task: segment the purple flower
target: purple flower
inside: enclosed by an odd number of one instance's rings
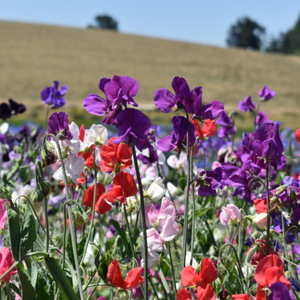
[[[219,167],[212,171],[204,171],[200,172],[200,173],[196,181],[197,181],[197,186],[199,185],[200,186],[198,192],[199,196],[209,196],[211,195],[216,196],[216,190],[222,186],[221,182],[222,178],[222,169],[223,168]]]
[[[259,98],[260,96],[261,101],[267,101],[273,98],[275,95],[276,94],[275,91],[271,91],[267,85],[261,89],[258,93]]]
[[[168,89],[161,89],[157,90],[154,96],[154,102],[157,108],[161,111],[165,113],[169,113],[173,107],[177,107],[182,108],[183,104],[186,110],[186,111],[204,119],[213,119],[217,118],[224,109],[223,105],[218,101],[212,101],[206,105],[202,106],[202,87],[197,87],[191,91],[185,79],[180,77],[175,77],[172,82],[172,86],[175,92],[175,97]]]
[[[242,187],[248,184],[249,180],[248,176],[245,170],[242,169],[230,163],[224,163],[222,164],[223,176],[223,183],[228,186],[235,186]]]
[[[68,116],[65,112],[61,112],[57,113],[55,112],[49,117],[48,122],[48,133],[51,133],[55,135],[55,136],[60,133],[62,135],[62,139],[63,138],[70,140],[73,138],[73,134],[70,132],[69,125],[69,121]]]
[[[242,111],[245,112],[254,110],[256,107],[254,103],[252,102],[250,94],[249,96],[247,96],[244,100],[239,102],[238,108]]]
[[[279,133],[279,123],[265,123],[255,131],[254,140],[251,145],[252,150],[259,156],[263,156],[268,160],[272,160],[278,165],[282,164],[281,158],[283,150],[283,145]]]
[[[1,103],[0,106],[0,119],[1,119],[5,120],[10,118],[11,116],[11,110],[8,104],[6,103]]]
[[[138,82],[134,79],[127,76],[119,76],[115,75],[111,81],[108,81],[106,77],[105,79],[107,80],[106,84],[102,84],[101,88],[99,83],[99,88],[104,90],[105,96],[106,94],[107,99],[113,103],[113,107],[117,105],[118,103],[122,103],[122,105],[126,106],[126,102],[127,103],[136,107],[138,106],[134,100],[133,101],[133,97],[137,95],[139,88]]]
[[[50,106],[53,108],[58,108],[64,106],[66,102],[64,98],[63,98],[67,91],[67,86],[65,85],[62,86],[59,92],[58,87],[59,83],[58,81],[54,81],[54,86],[52,87],[46,87],[41,93],[41,99],[44,104],[52,105]]]
[[[187,130],[188,126],[188,121],[185,117],[181,116],[174,116],[172,119],[173,126],[174,130],[170,133],[172,134],[163,138],[157,142],[157,149],[161,151],[166,152],[173,150],[177,148],[180,150],[184,149],[186,145]],[[194,126],[190,123],[189,138],[189,145],[190,147],[194,145],[195,141],[195,130]]]
[[[269,120],[267,114],[263,112],[258,112],[258,113],[254,121],[254,125],[259,126],[260,126],[265,123],[269,123],[273,121]]]
[[[233,122],[232,118],[230,118],[224,110],[220,113],[219,119],[215,122],[220,125],[221,125],[221,128],[219,129],[218,136],[222,138],[228,137],[233,135],[235,134],[237,130],[235,126],[233,126]]]
[[[151,121],[146,115],[141,112],[137,110],[132,108],[128,108],[119,113],[116,119],[116,125],[118,132],[119,137],[112,142],[116,144],[123,142],[125,142],[129,145],[135,145],[142,152],[142,147],[141,140],[147,139],[148,132],[151,126]]]
[[[110,104],[110,102],[95,94],[89,94],[83,101],[83,105],[86,110],[90,113],[98,116],[102,116],[106,114],[109,108]]]
[[[269,300],[276,300],[280,299],[289,300],[295,300],[295,299],[291,290],[290,292],[289,290],[286,286],[286,285],[280,282],[275,282],[277,283],[273,283],[270,288],[271,292],[271,293],[269,296]]]

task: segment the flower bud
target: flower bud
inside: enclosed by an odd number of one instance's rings
[[[267,222],[268,214],[266,213],[262,213],[254,215],[252,220],[253,222],[257,227],[261,229],[265,229],[267,226]]]
[[[78,225],[90,225],[90,222],[88,217],[86,213],[84,212],[82,213],[77,210],[75,206],[72,207],[72,212],[75,224]]]
[[[44,145],[41,151],[42,166],[43,168],[49,165],[53,164],[57,161],[58,157],[57,151],[51,142],[47,140],[44,144]]]
[[[33,203],[39,202],[43,201],[44,197],[44,195],[40,189],[36,187],[32,193],[31,195],[31,199]]]

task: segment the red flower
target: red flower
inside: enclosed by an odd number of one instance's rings
[[[258,199],[254,200],[255,207],[257,214],[263,213],[267,213],[268,212],[267,205],[267,200],[265,199]]]
[[[132,165],[132,152],[131,148],[129,148],[127,144],[122,143],[116,144],[113,143],[113,140],[117,139],[116,137],[112,137],[108,142],[108,145],[104,145],[101,149],[101,156],[103,160],[100,164],[101,170],[104,172],[113,172],[117,173],[121,171],[122,169],[126,169]]]
[[[254,252],[254,254],[251,259],[251,264],[253,265],[257,265],[259,261],[260,261],[265,257],[267,256],[267,244],[266,240],[260,239],[258,240],[257,240],[255,244],[258,248],[258,250]],[[276,252],[272,249],[274,248],[269,247],[269,254],[276,254]],[[250,247],[249,250],[247,251],[247,255],[248,253],[251,249]]]
[[[200,286],[204,288],[210,283],[217,279],[218,275],[217,270],[215,266],[210,258],[204,258],[201,263],[201,270],[199,274],[196,271],[192,266],[188,266],[183,269],[182,271],[181,278],[182,286],[185,287],[192,286],[196,286],[196,287]]]
[[[127,276],[125,280],[123,279],[119,265],[118,261],[114,259],[114,262],[113,260],[108,268],[107,278],[110,283],[113,287],[118,287],[122,289],[130,289],[130,290],[134,288],[144,281],[144,278],[141,276],[143,269],[139,267],[131,270],[130,271]]]
[[[285,277],[283,271],[283,265],[281,259],[276,255],[272,254],[265,257],[259,262],[257,266],[254,274],[254,278],[258,284],[257,295],[257,300],[262,300],[266,298],[263,288],[266,287],[270,288],[270,286],[274,283],[280,282],[286,285],[290,290],[290,283]]]
[[[300,129],[299,129],[295,131],[295,136],[298,142],[300,143]]]
[[[249,295],[245,294],[234,294],[236,295],[232,295],[232,299],[235,300],[251,300],[251,297]]]
[[[199,138],[203,138],[208,137],[215,135],[217,131],[217,127],[214,120],[210,120],[210,119],[205,120],[203,125],[202,129],[201,129],[197,120],[195,119],[194,118],[191,122],[194,126],[196,130],[197,135]]]
[[[120,172],[114,177],[113,181],[112,186],[109,192],[104,195],[105,199],[110,202],[114,202],[118,201],[127,204],[126,198],[132,196],[136,195],[136,194],[138,190],[135,182],[131,174],[130,174],[126,172]]]
[[[197,300],[215,300],[216,298],[214,291],[211,285],[207,284],[205,288],[203,288],[200,286],[197,287]],[[183,288],[178,291],[176,296],[176,300],[190,300],[192,299],[191,294],[190,292]]]
[[[101,214],[103,214],[110,210],[111,209],[111,205],[107,203],[104,199],[105,194],[105,190],[104,186],[100,183],[97,184],[96,198],[96,202],[95,211]],[[92,208],[93,206],[94,188],[95,186],[93,185],[92,187],[88,188],[85,192],[83,196],[82,203],[86,206]]]
[[[1,276],[13,265],[14,261],[12,254],[9,248],[5,247],[4,247],[0,249],[0,276]],[[17,273],[17,269],[15,268],[14,267],[4,278],[3,277],[1,281],[5,281],[5,282],[9,283],[11,274],[12,275],[14,275]]]

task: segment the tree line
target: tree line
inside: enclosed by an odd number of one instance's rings
[[[286,32],[282,32],[277,35],[279,36],[273,36],[268,40],[266,33],[266,28],[259,24],[255,21],[247,17],[243,17],[237,20],[234,24],[230,26],[227,36],[226,44],[230,47],[235,47],[251,49],[269,52],[273,52],[291,54],[300,54],[300,14],[295,26]]]

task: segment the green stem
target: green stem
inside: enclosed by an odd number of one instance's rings
[[[82,257],[80,264],[81,267],[83,262],[84,262],[84,258],[86,254],[92,231],[92,230],[94,227],[95,209],[96,200],[97,190],[97,170],[95,160],[95,146],[94,151],[93,159],[94,167],[94,188],[93,201],[92,216],[91,223],[89,228],[88,235],[84,248],[83,254]]]
[[[47,198],[45,195],[44,200],[44,206],[45,216],[46,232],[46,245],[45,252],[47,252],[48,254],[49,248],[49,238],[50,240],[49,233],[49,226],[48,215],[47,210],[48,212],[47,203]]]
[[[144,249],[141,251],[144,251],[144,267],[145,287],[145,291],[144,295],[146,300],[148,300],[148,254],[147,239],[145,215],[145,206],[143,193],[143,189],[139,170],[136,153],[135,147],[133,145],[132,150],[134,161],[134,162],[138,183],[140,195],[141,210],[143,237]]]
[[[183,237],[183,244],[181,268],[183,269],[185,266],[185,260],[187,248],[187,242],[188,224],[189,204],[189,197],[190,177],[190,159],[189,142],[190,138],[189,134],[190,128],[190,123],[188,113],[185,109],[187,121],[187,130],[186,143],[187,163],[187,182],[185,199],[184,212],[184,216]]]
[[[193,208],[192,206],[193,211],[192,220],[192,226],[191,243],[191,255],[189,264],[192,265],[192,262],[194,250],[195,229],[195,212],[196,208],[195,195],[194,196],[195,190],[195,188],[194,181],[191,186],[192,186],[192,193],[191,191],[192,202]],[[191,167],[192,165],[191,172],[191,177],[193,177],[193,162],[194,154],[193,156],[194,146],[192,146],[191,149]]]
[[[130,245],[132,253],[133,258],[135,258],[135,254],[133,244],[132,237],[130,231],[130,225],[129,227],[128,217],[126,209],[125,204],[123,204],[124,215],[125,217],[125,221],[129,236]]]
[[[177,295],[177,291],[176,282],[175,273],[173,264],[172,255],[170,247],[170,243],[171,242],[167,243],[168,253],[169,251],[170,261],[171,267],[172,277],[174,289]]]

